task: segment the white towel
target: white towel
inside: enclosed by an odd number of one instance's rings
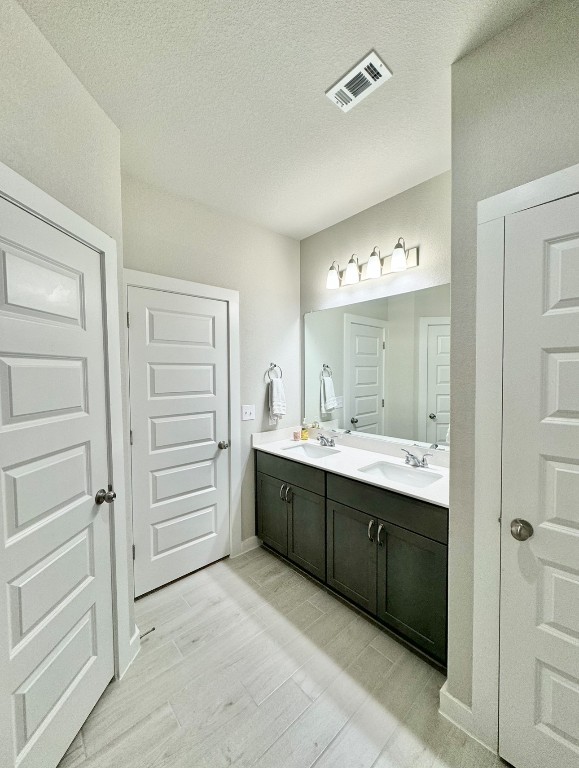
[[[286,413],[286,404],[285,393],[282,380],[281,378],[273,378],[270,383],[269,390],[270,424],[276,424]]]
[[[321,376],[321,413],[325,414],[337,408],[338,404],[334,388],[332,376]]]

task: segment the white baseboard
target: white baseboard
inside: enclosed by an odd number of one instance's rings
[[[495,750],[477,736],[476,731],[474,716],[471,708],[455,697],[450,694],[447,689],[448,683],[446,680],[440,691],[440,700],[439,713],[454,725],[466,733],[485,748],[494,754],[496,754]]]
[[[261,545],[261,540],[256,536],[252,536],[242,541],[241,544],[240,551],[234,555],[233,553],[231,556],[232,558],[239,556],[256,548]]]
[[[123,668],[119,670],[119,675],[118,679],[122,679],[140,651],[140,629],[135,625],[134,633],[130,640],[126,663]]]

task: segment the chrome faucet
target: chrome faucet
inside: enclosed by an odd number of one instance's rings
[[[335,447],[335,439],[332,437],[327,437],[322,434],[320,434],[317,439],[319,440],[321,446],[334,447]]]
[[[405,460],[405,464],[415,467],[419,467],[426,468],[429,466],[426,457],[433,455],[430,453],[424,453],[421,460],[416,455],[405,449],[400,449],[407,454]]]

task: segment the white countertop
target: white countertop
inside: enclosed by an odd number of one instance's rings
[[[372,451],[348,446],[336,442],[336,448],[339,452],[323,458],[312,458],[304,456],[297,456],[289,448],[308,442],[313,445],[319,445],[318,440],[294,441],[289,438],[274,441],[262,442],[254,441],[254,447],[258,450],[329,472],[425,501],[435,505],[449,508],[449,468],[432,463],[429,469],[443,476],[425,488],[417,487],[389,479],[388,480],[360,471],[360,468],[379,462],[385,462],[407,468],[402,458]],[[420,457],[424,451],[417,449],[416,454]],[[420,468],[413,468],[418,473],[424,470]]]

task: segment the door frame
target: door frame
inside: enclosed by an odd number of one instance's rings
[[[112,591],[115,677],[121,679],[140,649],[139,629],[135,625],[130,601],[131,575],[129,555],[129,533],[127,523],[127,488],[125,472],[125,438],[123,422],[122,366],[123,365],[119,311],[119,289],[117,247],[115,240],[5,165],[0,162],[0,196],[93,250],[101,260],[103,268],[103,303],[106,374],[109,420],[110,481],[114,486],[117,495],[111,515],[111,543]]]
[[[477,206],[477,271],[476,306],[475,451],[473,597],[473,637],[472,702],[469,706],[450,695],[446,682],[441,690],[440,712],[494,752],[498,751],[499,702],[500,602],[502,475],[503,318],[505,241],[505,218],[509,215],[579,193],[579,164],[578,164],[479,202]],[[448,668],[452,669],[452,659],[448,659]],[[457,586],[455,600],[460,599]]]
[[[428,331],[430,326],[441,325],[446,325],[450,326],[450,317],[421,317],[419,325],[419,342],[418,365],[418,418],[417,422],[418,430],[418,440],[427,442],[426,431],[426,423],[422,424],[422,420],[419,414],[423,414],[427,411],[428,391]]]
[[[371,325],[374,327],[381,327],[383,331],[383,341],[385,345],[382,356],[382,392],[384,400],[384,405],[382,409],[382,431],[377,434],[384,435],[386,431],[386,376],[388,353],[389,334],[388,333],[388,321],[349,313],[345,313],[343,317],[343,345],[344,351],[343,388],[344,392],[343,397],[344,429],[350,429],[345,421],[351,392],[349,373],[351,369],[350,345],[351,325],[354,323]],[[354,434],[357,430],[353,429]]]
[[[230,546],[231,558],[242,554],[241,493],[242,470],[241,465],[241,428],[240,417],[241,409],[240,376],[239,301],[238,291],[193,282],[186,280],[125,268],[124,273],[124,288],[125,302],[128,302],[128,291],[129,287],[146,288],[170,292],[201,298],[218,300],[228,303],[228,348],[229,388],[229,431],[230,445],[229,456],[230,490],[229,499],[230,503],[229,518]],[[127,368],[129,372],[129,337],[126,333],[125,358]],[[127,407],[130,415],[130,400],[127,392]]]

